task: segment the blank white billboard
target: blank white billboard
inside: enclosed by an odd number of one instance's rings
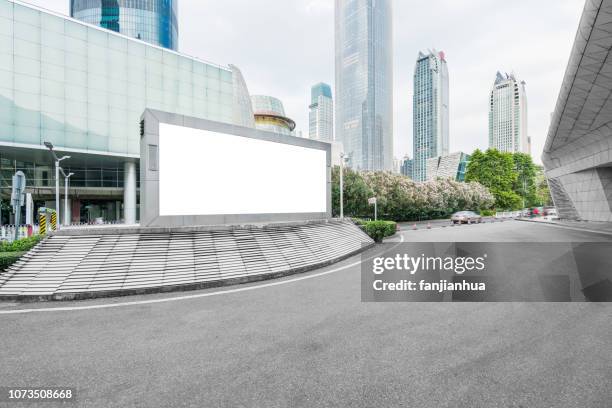
[[[216,132],[160,123],[159,136],[159,207],[161,216],[187,216],[191,215],[323,213],[327,212],[327,168],[326,151]]]

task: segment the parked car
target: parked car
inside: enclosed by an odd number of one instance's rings
[[[482,223],[482,216],[472,211],[461,211],[452,215],[451,220],[452,224],[460,224],[465,223],[469,224],[474,223]]]
[[[552,207],[547,207],[549,208],[544,208],[544,215],[547,216],[557,216],[557,212],[556,208]]]

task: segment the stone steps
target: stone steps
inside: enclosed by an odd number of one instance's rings
[[[331,221],[326,222],[210,230],[176,231],[104,234],[96,233],[72,235],[54,235],[45,240],[0,276],[0,298],[25,300],[31,298],[52,300],[73,299],[212,287],[246,282],[301,272],[335,262],[361,250],[373,243],[359,228],[349,221]]]

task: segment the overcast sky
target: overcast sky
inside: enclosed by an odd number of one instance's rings
[[[583,6],[585,0],[427,0],[394,0],[394,155],[399,158],[408,153],[412,158],[412,79],[415,61],[419,50],[435,49],[444,51],[448,62],[450,81],[450,150],[470,152],[477,148],[486,148],[488,141],[488,96],[497,70],[512,73],[526,82],[529,107],[529,133],[533,141],[533,157],[539,162],[549,123],[550,115],[553,111]],[[224,65],[235,64],[242,70],[251,94],[268,94],[282,99],[288,116],[297,121],[297,129],[308,134],[308,108],[311,85],[318,82],[334,83],[334,0],[179,0],[180,52]],[[41,7],[68,14],[68,0],[29,0]]]

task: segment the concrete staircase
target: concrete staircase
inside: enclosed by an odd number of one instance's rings
[[[373,244],[372,240],[350,221],[328,221],[285,225],[197,228],[168,231],[117,229],[110,230],[64,231],[43,241],[0,276],[0,299],[35,300],[64,300],[213,287],[260,280],[302,272],[324,266],[352,255]]]

